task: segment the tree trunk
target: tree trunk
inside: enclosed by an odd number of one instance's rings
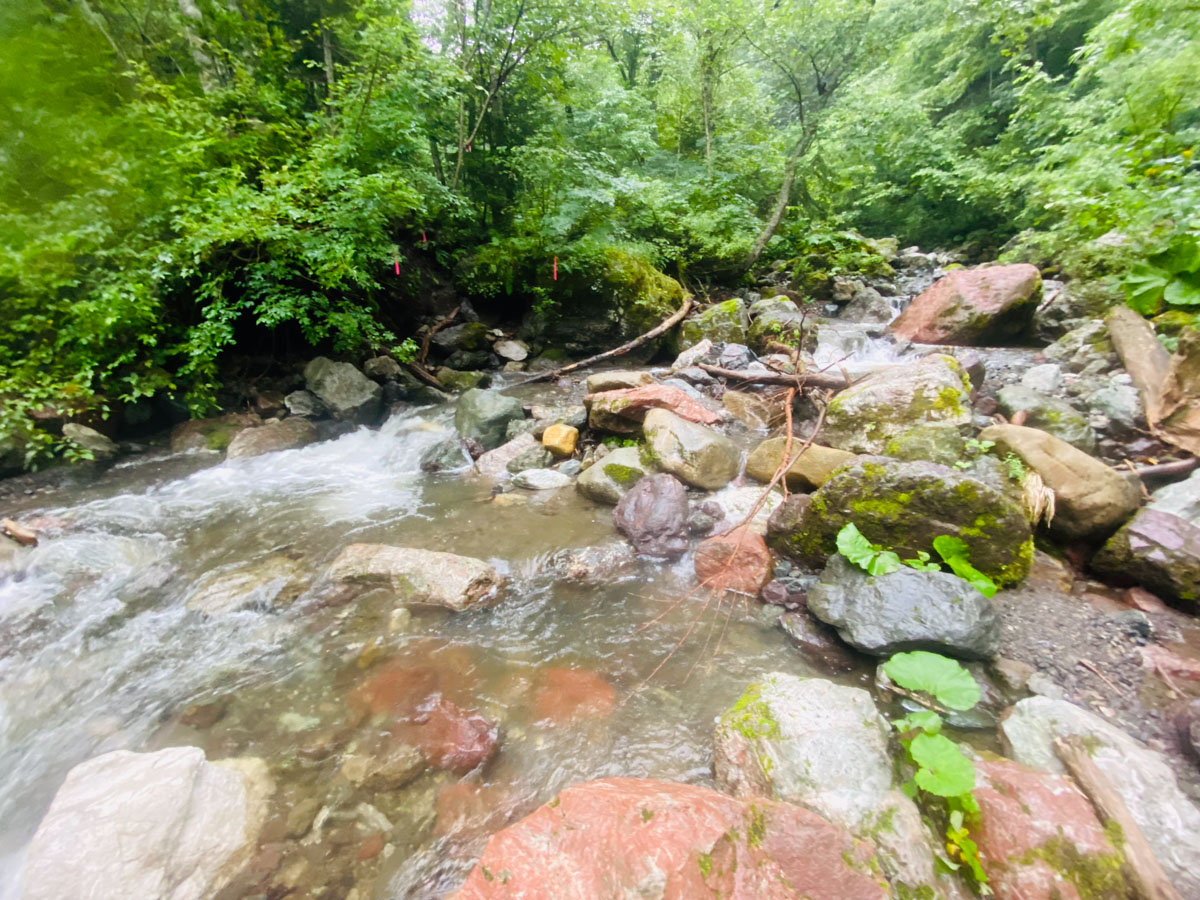
[[[758,261],[765,247],[780,225],[786,212],[791,195],[799,162],[811,144],[812,133],[803,135],[794,147],[785,166],[784,177],[770,216],[762,231],[755,241],[745,263],[745,268],[749,269]]]
[[[332,93],[335,77],[332,47],[329,34],[322,21],[318,20],[318,26],[321,37],[322,45],[325,76],[328,94]]]
[[[445,184],[445,176],[439,148],[436,140],[433,136],[429,136],[429,141],[432,163],[435,175],[440,183]]]

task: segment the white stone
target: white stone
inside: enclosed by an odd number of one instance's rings
[[[513,484],[520,488],[537,491],[544,490],[550,490],[565,487],[571,484],[571,478],[561,472],[550,469],[527,469],[516,474],[513,479]]]
[[[525,360],[529,354],[529,347],[525,342],[518,340],[501,340],[494,344],[493,348],[497,355],[506,360],[519,362]]]

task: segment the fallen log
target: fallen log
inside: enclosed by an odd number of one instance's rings
[[[823,389],[841,390],[850,386],[852,382],[842,375],[833,375],[819,372],[796,375],[791,375],[780,373],[767,373],[731,370],[701,363],[697,366],[709,374],[729,380],[736,380],[745,382],[798,388],[805,387]]]
[[[1192,458],[1193,459],[1178,460],[1139,468],[1134,471],[1141,480],[1173,480],[1187,475],[1200,466],[1200,459]]]
[[[692,308],[693,302],[689,295],[678,310],[654,328],[636,338],[617,347],[581,361],[523,379],[515,384],[520,385],[555,379],[569,373],[627,353],[668,331],[682,320]]]
[[[1059,738],[1054,741],[1055,752],[1079,787],[1091,801],[1103,821],[1115,822],[1120,828],[1123,846],[1115,848],[1122,852],[1125,874],[1139,900],[1182,900],[1157,859],[1125,803],[1093,760],[1079,737],[1073,736],[1066,739]]]

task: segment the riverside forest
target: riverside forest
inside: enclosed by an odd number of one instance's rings
[[[0,11],[0,900],[1198,900],[1200,888],[1200,4],[1192,0],[4,0]]]

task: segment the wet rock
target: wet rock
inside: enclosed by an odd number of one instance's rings
[[[754,804],[728,797],[704,787],[635,778],[612,778],[571,786],[527,817],[492,836],[455,900],[515,898],[526,900],[560,900],[564,898],[651,897],[667,900],[720,897],[724,900],[783,900],[802,896],[814,900],[884,900],[889,892],[869,871],[875,860],[869,846],[853,840],[845,831],[794,805],[764,801]]]
[[[182,423],[172,430],[170,441],[171,451],[177,453],[198,450],[222,451],[226,449],[235,435],[244,428],[261,425],[263,420],[256,414],[250,413],[233,413],[214,418],[194,420]]]
[[[462,437],[479,441],[488,451],[497,448],[503,443],[508,423],[525,417],[521,402],[517,399],[494,390],[471,388],[460,395],[455,412],[455,426]]]
[[[582,461],[575,459],[565,459],[554,466],[555,470],[572,478],[579,475],[582,471]]]
[[[521,470],[514,477],[512,482],[515,487],[533,491],[552,490],[569,486],[572,481],[570,477],[553,469],[541,468]]]
[[[508,472],[513,475],[527,470],[548,468],[554,461],[553,455],[539,443],[535,442],[508,462],[505,467]]]
[[[516,340],[502,340],[493,345],[494,352],[500,357],[506,360],[520,362],[528,358],[529,354],[529,347],[524,341]]]
[[[480,715],[467,712],[438,694],[422,704],[415,714],[396,724],[392,733],[398,740],[416,747],[430,767],[462,775],[482,765],[494,755],[499,745],[499,730],[497,725]]]
[[[815,567],[836,550],[836,535],[847,523],[854,523],[869,540],[910,559],[922,551],[936,557],[931,542],[940,535],[960,536],[969,546],[971,564],[1001,584],[1016,584],[1028,574],[1033,554],[1030,526],[1020,505],[1003,493],[957,470],[925,462],[900,462],[882,457],[865,457],[839,470],[814,494],[792,530],[774,530],[774,545],[783,548],[789,557]]]
[[[223,718],[227,710],[229,702],[227,697],[217,701],[206,703],[189,705],[180,715],[179,720],[181,724],[200,730],[204,730],[210,728]]]
[[[720,421],[720,415],[708,409],[677,387],[655,384],[636,388],[604,392],[588,396],[585,401],[589,408],[589,423],[591,427],[603,431],[619,433],[636,433],[649,412],[655,409],[670,410],[676,415],[689,421],[705,424],[714,424]]]
[[[210,573],[202,578],[187,599],[186,605],[189,610],[200,612],[207,616],[216,616],[247,608],[278,608],[294,600],[306,586],[306,580],[302,567],[289,557],[279,554],[233,570]]]
[[[505,431],[505,442],[510,441],[519,436],[526,433],[531,433],[536,437],[540,437],[537,433],[538,424],[534,419],[515,419],[507,423]]]
[[[545,573],[552,573],[560,580],[586,585],[608,585],[625,576],[635,568],[636,556],[628,543],[621,541],[590,547],[558,551],[546,561]]]
[[[1038,393],[1020,385],[1010,385],[1001,389],[997,395],[1000,410],[1010,419],[1019,413],[1024,415],[1023,426],[1040,429],[1057,437],[1089,455],[1094,454],[1096,449],[1096,436],[1086,416],[1064,401]]]
[[[718,505],[708,500],[701,504],[691,506],[687,523],[690,534],[709,534],[719,519],[723,517],[724,513]]]
[[[950,272],[913,300],[889,328],[893,333],[918,343],[935,344],[983,345],[1010,342],[1028,332],[1041,297],[1041,277],[1036,267],[1027,263],[1007,266],[993,266],[970,270],[961,269]]]
[[[68,422],[62,427],[63,437],[80,448],[90,453],[93,459],[98,460],[110,459],[118,454],[119,450],[118,446],[108,437],[92,428],[78,423]]]
[[[591,499],[604,503],[615,505],[648,471],[647,465],[642,461],[640,450],[635,447],[622,447],[611,452],[588,468],[581,472],[576,482],[577,490]]]
[[[323,357],[318,357],[307,364],[303,372],[307,389],[321,400],[335,417],[361,424],[372,424],[377,421],[382,411],[382,392],[379,385],[364,375],[353,364],[346,362],[336,362]]]
[[[1090,320],[1102,318],[1112,304],[1112,292],[1100,283],[1076,282],[1064,285],[1046,281],[1044,287],[1047,299],[1035,313],[1034,335],[1042,341],[1055,341],[1071,330],[1085,324]]]
[[[1076,373],[1087,372],[1097,374],[1108,371],[1118,366],[1119,360],[1110,339],[1107,326],[1103,320],[1095,320],[1082,325],[1068,332],[1042,351],[1046,358],[1060,363],[1066,371]]]
[[[966,372],[954,358],[944,355],[932,355],[912,364],[881,370],[838,394],[830,403],[821,436],[822,441],[835,448],[858,453],[881,453],[895,436],[916,425],[940,423],[954,427],[971,424],[970,382]]]
[[[298,448],[314,442],[317,438],[317,431],[314,425],[305,418],[296,416],[279,421],[272,421],[258,427],[244,429],[238,432],[229,443],[226,457],[230,459],[258,456],[266,453]]]
[[[1017,702],[1001,723],[1001,737],[1013,759],[1034,769],[1065,775],[1065,770],[1052,747],[1055,738],[1079,736],[1088,748],[1089,756],[1123,800],[1177,890],[1185,897],[1200,896],[1200,845],[1194,837],[1200,832],[1200,811],[1179,789],[1169,761],[1099,717],[1067,702],[1043,697],[1033,697]]]
[[[483,323],[477,322],[466,322],[444,328],[434,333],[431,339],[431,345],[448,354],[458,351],[477,351],[486,350],[489,345],[488,327]]]
[[[617,697],[614,688],[594,672],[579,669],[559,668],[549,668],[539,673],[538,686],[534,695],[534,709],[537,720],[562,725],[584,718],[604,718],[610,715],[616,706]]]
[[[614,391],[631,389],[655,383],[653,377],[648,371],[638,370],[610,370],[593,373],[586,378],[586,391],[588,395]]]
[[[498,602],[504,579],[492,566],[480,560],[448,553],[378,544],[357,543],[347,546],[331,564],[325,576],[330,581],[371,586],[380,585],[391,588],[397,594],[397,605],[423,605],[440,606],[456,611],[492,606]]]
[[[473,389],[484,389],[491,382],[491,377],[485,372],[477,370],[467,370],[445,366],[440,366],[434,372],[436,379],[443,390],[451,392],[466,392]]]
[[[1131,516],[1139,505],[1139,491],[1131,480],[1080,450],[1043,431],[1016,425],[995,425],[981,431],[980,439],[994,442],[999,454],[1013,453],[1041,477],[1046,486],[1055,492],[1056,513],[1050,529],[1055,533],[1066,538],[1096,537],[1110,532]]]
[[[807,592],[816,580],[813,576],[812,581],[789,578],[774,578],[763,586],[759,596],[765,604],[778,606],[787,610],[803,610],[806,606]]]
[[[687,525],[688,507],[686,491],[683,485],[668,473],[644,476],[632,486],[616,505],[613,516],[616,529],[628,539],[639,555],[673,558],[682,555],[687,547]]]
[[[306,390],[298,390],[285,395],[284,402],[289,415],[315,418],[328,414],[328,409],[316,395]]]
[[[803,679],[776,671],[746,690],[741,699],[718,720],[714,742],[714,772],[718,785],[738,797],[770,797],[803,806],[861,837],[869,837],[876,845],[886,875],[914,892],[934,881],[932,851],[916,806],[894,786],[894,770],[888,750],[890,729],[866,691],[820,679]]]
[[[950,425],[918,425],[901,432],[889,441],[885,450],[885,455],[904,461],[928,461],[942,465],[953,466],[964,459],[965,451],[965,443],[957,428]]]
[[[807,447],[791,466],[785,476],[789,489],[806,491],[821,487],[835,470],[858,459],[854,453],[813,444]],[[769,483],[782,463],[787,442],[785,436],[766,439],[751,453],[746,462],[746,474],[763,483]],[[793,458],[804,446],[804,441],[794,437],[791,454]]]
[[[731,485],[711,495],[707,502],[713,504],[720,513],[717,517],[717,523],[714,527],[716,533],[725,533],[745,522],[754,533],[766,535],[770,516],[782,501],[782,494],[775,490],[765,494],[759,486],[736,487]]]
[[[746,343],[756,351],[761,352],[765,350],[769,342],[774,341],[793,347],[800,339],[805,326],[805,316],[792,300],[780,297],[761,298],[751,305],[749,311],[752,321],[747,333]]]
[[[860,665],[854,654],[837,638],[835,631],[803,610],[788,610],[778,618],[778,625],[799,649],[808,661],[814,665],[831,672],[850,672]]]
[[[542,445],[557,457],[569,457],[574,454],[579,435],[578,429],[572,425],[562,424],[554,424],[545,429],[541,436]]]
[[[216,895],[252,856],[267,813],[267,802],[274,788],[264,762],[254,758],[208,763],[201,749],[181,746],[152,753],[112,752],[89,760],[71,769],[31,842],[23,874],[22,900],[58,900],[87,897],[152,897],[173,900],[205,900]]]
[[[419,465],[422,471],[430,473],[449,472],[464,470],[472,465],[472,460],[462,440],[457,437],[451,437],[431,445],[422,452]]]
[[[378,746],[371,746],[367,752],[361,751],[349,754],[344,759],[340,770],[342,775],[352,784],[357,787],[365,786],[373,790],[386,791],[397,790],[412,781],[426,769],[425,757],[417,747],[393,740],[389,736]]]
[[[850,322],[886,324],[894,318],[894,312],[890,302],[872,287],[863,287],[855,293],[851,300],[842,308],[838,315],[839,319]]]
[[[1065,897],[1125,897],[1126,891],[1119,854],[1110,842],[1088,799],[1081,793],[1072,780],[1064,776],[1035,771],[1005,759],[976,760],[977,786],[973,794],[980,808],[979,822],[970,829],[997,900],[1060,900]]]
[[[1181,745],[1194,761],[1200,761],[1200,698],[1186,701],[1176,710],[1174,718]]]
[[[725,301],[714,304],[683,322],[680,332],[680,350],[686,350],[706,339],[717,342],[745,343],[750,322],[746,301],[739,298],[732,298]]]
[[[820,619],[836,628],[844,641],[864,652],[884,657],[905,650],[924,649],[970,659],[991,657],[995,651],[997,617],[991,601],[966,581],[947,572],[924,572],[903,566],[896,572],[881,576],[871,576],[839,555],[832,557],[818,584],[808,592],[807,608]]]
[[[1142,509],[1110,539],[1092,561],[1095,570],[1132,578],[1149,588],[1191,609],[1196,609],[1196,602],[1200,595],[1200,527],[1179,516],[1149,506]]]
[[[737,448],[727,437],[703,425],[688,421],[668,410],[654,409],[646,415],[643,428],[651,454],[659,467],[690,485],[709,490],[715,490],[724,486],[737,474],[740,458]]]
[[[771,577],[773,566],[772,557],[763,538],[748,527],[743,526],[710,538],[698,544],[693,565],[702,590],[713,591],[729,591],[756,598],[763,586]]]
[[[723,405],[728,412],[749,428],[756,429],[772,427],[783,420],[784,412],[781,404],[777,403],[773,404],[759,395],[741,391],[727,389],[721,398]]]
[[[396,360],[389,356],[378,356],[366,360],[363,365],[363,373],[376,381],[391,381],[398,380],[404,377],[404,370]]]

